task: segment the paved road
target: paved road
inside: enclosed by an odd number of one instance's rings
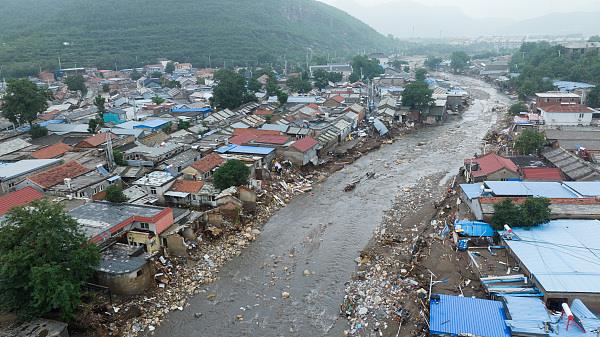
[[[324,183],[314,188],[313,193],[300,196],[271,218],[264,227],[261,237],[240,255],[224,267],[217,282],[207,287],[207,293],[215,293],[217,298],[210,302],[204,293],[188,301],[191,305],[181,312],[173,312],[153,334],[160,337],[213,336],[340,336],[347,323],[337,315],[344,292],[344,283],[350,278],[356,267],[354,260],[369,240],[373,230],[380,222],[385,210],[391,207],[395,194],[424,177],[440,174],[450,177],[456,173],[464,158],[472,155],[480,149],[481,139],[496,120],[496,115],[490,111],[497,101],[507,101],[484,82],[465,78],[456,78],[464,84],[487,93],[490,98],[477,100],[463,116],[438,127],[427,128],[367,155],[333,175]],[[359,184],[355,191],[348,193],[342,192],[344,185],[369,171],[377,172],[376,178]],[[282,299],[282,292],[289,292],[289,299]],[[313,275],[303,276],[303,270],[309,270]],[[237,320],[235,315],[243,315],[243,320]],[[198,319],[194,313],[203,313]]]

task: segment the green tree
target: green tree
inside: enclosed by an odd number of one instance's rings
[[[110,90],[110,86],[107,84],[103,84],[102,87],[102,91],[106,93],[108,93]]]
[[[521,219],[522,226],[534,226],[546,223],[550,221],[551,213],[550,204],[550,200],[546,198],[528,197],[523,203],[520,207],[522,214],[522,221]]]
[[[187,129],[190,127],[190,123],[189,121],[179,120],[178,123],[178,130],[182,130]]]
[[[40,138],[45,136],[48,135],[48,131],[45,127],[34,124],[36,125],[32,125],[29,132],[30,134],[33,139]]]
[[[65,79],[65,83],[70,91],[80,91],[83,96],[87,93],[87,88],[85,84],[85,80],[82,75],[73,75],[75,76],[70,76]]]
[[[162,73],[158,71],[157,71],[150,73],[150,78],[159,79],[162,77]]]
[[[165,67],[165,73],[170,74],[172,74],[175,70],[175,64],[172,62],[168,62]]]
[[[506,199],[498,203],[494,204],[494,214],[492,220],[493,225],[497,229],[501,229],[506,224],[512,227],[516,227],[521,223],[522,219],[522,214],[521,210],[518,205],[515,205],[510,199]]]
[[[509,113],[512,115],[519,115],[520,112],[528,112],[529,110],[528,106],[523,102],[518,102],[514,104],[509,108]]]
[[[407,73],[410,72],[410,67],[408,66],[404,66],[403,71]]]
[[[165,99],[162,98],[157,95],[155,96],[151,99],[154,104],[159,105],[165,102]]]
[[[97,109],[99,114],[102,115],[106,112],[106,106],[105,108],[106,99],[103,97],[99,95],[97,96],[96,96],[93,102]]]
[[[432,105],[434,101],[432,97],[433,91],[423,82],[414,82],[409,84],[408,84],[402,94],[402,103],[404,106],[408,106],[413,109],[421,110]]]
[[[466,69],[470,60],[469,56],[463,51],[457,51],[452,53],[451,58],[451,68],[452,68],[454,72],[458,73]]]
[[[430,68],[428,69],[436,70],[443,60],[441,58],[437,57],[428,57],[424,63],[425,67]]]
[[[591,36],[588,40],[588,42],[600,42],[600,35],[593,35],[595,36]]]
[[[353,71],[358,75],[363,74],[362,79],[372,79],[377,76],[383,73],[384,71],[383,67],[379,63],[378,59],[369,59],[369,57],[365,55],[356,55],[352,60],[352,65]]]
[[[355,72],[353,72],[349,77],[349,82],[354,83],[359,81],[360,79],[360,75]]]
[[[268,79],[266,85],[266,91],[268,96],[271,96],[276,94],[279,87],[278,87],[276,79],[275,79],[273,74],[271,74]]]
[[[26,318],[38,317],[57,310],[65,320],[72,318],[80,301],[82,285],[93,275],[94,267],[98,264],[100,255],[97,247],[89,242],[79,228],[77,221],[66,214],[61,205],[45,200],[31,202],[27,207],[15,208],[8,213],[4,222],[0,229],[0,288],[0,310],[15,312],[21,317]]]
[[[288,78],[287,82],[287,86],[294,92],[302,93],[306,93],[310,91],[312,87],[309,81],[301,77],[294,77],[292,78]]]
[[[241,75],[228,69],[221,69],[215,73],[215,78],[218,82],[218,83],[213,92],[213,102],[215,106],[223,109],[227,108],[234,109],[248,102],[256,101],[256,97],[246,89],[246,79]]]
[[[329,80],[329,75],[327,71],[321,69],[317,69],[319,70],[314,71],[313,75],[315,88],[316,87],[322,90],[324,88],[328,86]]]
[[[49,96],[47,90],[39,88],[33,83],[25,79],[18,79],[14,80],[9,80],[5,95],[4,96],[3,115],[10,121],[15,124],[22,124],[26,122],[30,124],[36,119],[38,114],[44,112],[48,106],[47,100]]]
[[[253,77],[248,80],[247,86],[248,90],[254,92],[258,92],[262,89],[262,85],[261,84],[257,79]]]
[[[405,65],[408,65],[408,62],[403,60],[394,60],[390,62],[389,61],[389,65],[396,70],[400,71],[401,70],[403,69]]]
[[[287,93],[281,90],[278,90],[276,94],[277,94],[277,98],[280,105],[281,106],[285,105],[287,103],[288,99],[289,98]]]
[[[93,118],[88,121],[88,132],[95,134],[97,131],[99,125],[98,120],[97,118]]]
[[[588,106],[595,108],[600,108],[600,86],[596,86],[596,87],[592,89],[589,93],[587,97],[587,102]]]
[[[525,129],[517,138],[514,143],[514,148],[522,154],[525,155],[534,154],[538,154],[543,147],[545,143],[545,138],[543,134],[532,129]]]
[[[225,164],[215,171],[213,178],[214,184],[218,189],[223,190],[233,186],[247,185],[250,173],[250,169],[242,162],[238,160],[229,160]]]
[[[106,189],[106,193],[105,200],[114,203],[123,203],[127,201],[128,201],[128,199],[123,192],[123,190],[121,186],[115,185],[111,185]]]
[[[126,166],[127,164],[124,158],[123,152],[122,152],[118,150],[113,150],[113,157],[116,165],[121,166]]]
[[[425,80],[427,75],[427,70],[423,68],[418,68],[415,72],[415,77],[417,81],[421,81],[421,82]]]
[[[136,70],[138,69],[134,69],[130,75],[131,80],[135,81],[139,80],[142,76],[143,75]]]

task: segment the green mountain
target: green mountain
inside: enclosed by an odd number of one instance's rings
[[[351,55],[361,51],[386,51],[392,42],[365,24],[342,11],[314,0],[16,0],[0,0],[0,63],[4,74],[20,76],[44,69],[57,69],[59,54],[63,67],[92,66],[111,68],[140,66],[163,57],[200,66],[208,66],[210,57],[212,65],[235,64],[239,65],[275,62],[285,59],[303,63],[307,54]]]

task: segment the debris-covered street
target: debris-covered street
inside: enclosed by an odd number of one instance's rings
[[[215,282],[199,290],[199,294],[181,305],[183,310],[171,312],[163,323],[147,334],[158,336],[326,336],[368,332],[357,331],[356,326],[349,327],[348,322],[339,312],[346,291],[361,290],[360,274],[349,284],[356,270],[357,261],[371,264],[376,271],[381,271],[373,261],[361,261],[360,255],[376,230],[375,240],[379,240],[383,229],[390,227],[382,236],[394,235],[392,225],[405,229],[397,239],[410,245],[433,215],[433,203],[442,199],[447,184],[457,172],[463,158],[471,155],[480,148],[481,140],[498,117],[491,109],[506,100],[488,85],[478,80],[460,78],[464,85],[469,86],[476,99],[470,109],[460,118],[438,127],[424,129],[382,146],[380,150],[366,155],[328,178],[325,182],[314,186],[313,190],[294,199],[267,222],[257,240],[230,262],[224,265]],[[384,330],[386,317],[393,308],[387,297],[394,292],[384,291],[378,293],[385,284],[371,284],[362,281],[363,291],[369,287],[367,307],[358,309],[363,316],[377,317],[385,335],[395,335],[391,328]],[[344,192],[345,186],[373,171],[374,177],[362,180],[352,191]],[[371,283],[375,278],[366,277]]]

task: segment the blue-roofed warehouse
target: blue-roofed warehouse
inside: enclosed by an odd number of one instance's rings
[[[430,302],[430,331],[431,335],[444,336],[456,336],[470,334],[475,336],[498,337],[510,337],[511,335],[505,322],[506,318],[502,302],[475,298],[454,296],[439,294],[439,301],[434,300],[435,295]]]
[[[600,311],[600,220],[553,220],[546,224],[530,228],[513,228],[512,239],[504,238],[504,242],[508,247],[510,253],[518,263],[521,269],[544,294],[544,299],[549,306],[555,307],[563,302],[570,302],[575,298],[580,298],[593,310]]]

